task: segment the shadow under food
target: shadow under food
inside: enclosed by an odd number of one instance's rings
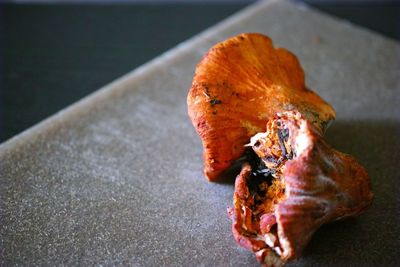
[[[372,206],[363,214],[358,217],[323,225],[315,234],[301,259],[290,264],[296,265],[306,260],[307,264],[313,261],[316,265],[331,266],[347,265],[350,260],[360,266],[380,266],[397,265],[400,242],[398,236],[400,232],[400,194],[399,190],[400,180],[399,170],[400,162],[400,123],[396,121],[366,121],[335,121],[327,131],[325,137],[328,143],[335,149],[353,156],[365,167],[370,176],[374,198]],[[223,174],[223,179],[219,182],[225,184],[234,184],[235,178],[240,171],[241,164],[238,162]]]

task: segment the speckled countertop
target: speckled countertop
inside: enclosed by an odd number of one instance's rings
[[[235,244],[225,210],[232,202],[233,182],[215,184],[207,182],[202,173],[202,149],[201,144],[186,114],[186,96],[196,64],[207,49],[220,40],[241,32],[260,32],[271,36],[276,45],[287,48],[297,54],[306,72],[307,84],[334,106],[337,111],[337,120],[327,132],[328,140],[338,149],[355,155],[370,173],[375,197],[374,204],[368,212],[358,218],[323,226],[313,238],[302,259],[289,265],[296,266],[394,266],[399,264],[399,188],[400,84],[400,46],[397,42],[322,14],[308,8],[285,1],[267,1],[256,4],[189,40],[57,114],[1,145],[0,152],[0,265],[85,265],[182,266],[258,266],[253,255]]]

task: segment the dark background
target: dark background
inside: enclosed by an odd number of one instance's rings
[[[0,4],[0,142],[4,141],[133,69],[246,6],[253,1],[231,2],[167,3],[122,3],[112,4],[104,2],[100,3],[24,4],[6,3]],[[400,40],[400,2],[375,1],[371,2],[359,1],[304,1],[323,12],[346,19],[395,39]]]

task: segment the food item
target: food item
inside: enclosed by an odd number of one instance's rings
[[[232,232],[238,244],[254,252],[258,260],[266,266],[281,266],[287,261],[299,257],[315,231],[324,223],[360,214],[371,204],[373,197],[367,172],[353,157],[339,152],[330,147],[323,138],[324,131],[335,116],[334,109],[315,93],[306,88],[304,81],[304,73],[296,57],[285,49],[273,47],[272,42],[268,37],[258,34],[241,34],[216,45],[206,55],[198,65],[188,97],[188,112],[193,124],[202,140],[204,149],[204,172],[209,181],[216,181],[223,176],[223,172],[236,162],[242,163],[242,169],[235,182],[235,190],[233,200],[233,208],[228,211],[232,221]]]
[[[204,149],[204,173],[209,180],[216,181],[221,177],[221,173],[228,168],[244,153],[245,145],[254,134],[264,131],[266,122],[278,112],[289,110],[298,110],[309,120],[321,128],[325,128],[330,121],[334,119],[335,115],[333,108],[322,99],[318,95],[306,88],[304,81],[304,73],[296,57],[288,51],[282,48],[274,48],[271,39],[260,34],[241,34],[216,45],[208,51],[197,67],[191,88],[188,95],[187,102],[189,108],[188,112],[193,124],[202,140]]]
[[[239,244],[256,253],[257,259],[268,266],[281,266],[285,261],[295,258],[300,255],[314,233],[322,224],[351,216],[355,216],[363,211],[371,204],[372,196],[368,175],[362,166],[352,157],[332,149],[325,141],[322,136],[322,132],[314,125],[305,120],[300,113],[294,111],[279,114],[267,123],[267,131],[252,137],[250,145],[256,156],[250,151],[247,157],[250,164],[245,163],[235,182],[234,207],[231,213],[233,224],[232,229],[235,238]]]

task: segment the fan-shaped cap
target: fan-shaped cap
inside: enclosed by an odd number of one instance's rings
[[[204,172],[207,178],[212,181],[218,180],[221,173],[232,165],[244,152],[244,145],[249,142],[250,137],[263,130],[267,121],[276,113],[291,110],[297,110],[321,130],[335,117],[335,112],[332,107],[316,94],[305,87],[304,73],[295,55],[283,48],[274,48],[271,39],[261,34],[241,34],[218,44],[211,48],[198,65],[195,74],[187,99],[188,112],[193,124],[201,138],[203,144]]]

